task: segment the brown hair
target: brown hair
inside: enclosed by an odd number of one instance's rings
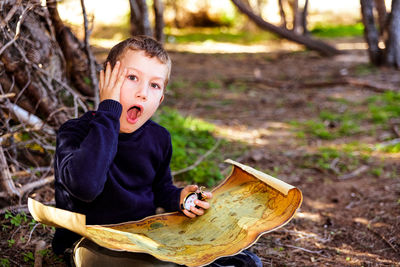
[[[168,83],[171,71],[171,60],[168,54],[160,43],[151,37],[142,35],[137,35],[120,42],[111,49],[106,60],[104,64],[104,70],[108,61],[113,69],[116,62],[123,56],[127,49],[130,49],[136,51],[144,51],[147,56],[151,58],[156,57],[159,61],[167,66],[168,70],[165,85],[165,87]]]

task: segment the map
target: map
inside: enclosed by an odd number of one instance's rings
[[[148,253],[161,260],[189,266],[200,266],[208,264],[218,258],[236,254],[255,243],[261,235],[281,227],[290,221],[301,204],[302,200],[302,195],[300,190],[273,177],[231,160],[226,160],[234,166],[231,174],[218,186],[212,192],[214,197],[208,200],[211,206],[204,215],[193,219],[188,218],[179,212],[169,213],[151,216],[139,221],[110,225],[86,225],[84,215],[58,209],[44,205],[32,199],[28,201],[29,210],[36,220],[47,225],[66,228],[90,239],[101,246],[111,249]]]

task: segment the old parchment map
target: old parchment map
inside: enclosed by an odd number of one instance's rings
[[[102,246],[112,249],[148,253],[162,260],[190,266],[199,266],[207,264],[220,257],[235,254],[255,243],[261,235],[278,228],[289,222],[302,202],[302,195],[300,190],[281,181],[251,168],[233,161],[226,160],[234,166],[231,175],[213,191],[213,198],[209,200],[211,207],[204,215],[194,219],[190,219],[178,212],[152,216],[136,222],[130,222],[114,225],[86,225],[84,215],[45,206],[31,199],[29,201],[29,210],[36,220],[45,224],[66,228],[90,239]]]

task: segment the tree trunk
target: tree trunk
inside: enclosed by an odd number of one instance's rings
[[[312,39],[306,36],[294,34],[293,32],[276,26],[265,21],[260,17],[256,15],[247,7],[239,0],[231,0],[236,6],[240,11],[246,15],[261,28],[274,33],[282,37],[287,39],[304,45],[311,50],[315,50],[325,55],[330,56],[336,55],[341,53],[340,51],[330,45],[318,40]]]
[[[82,95],[92,97],[94,96],[94,89],[90,77],[87,55],[83,49],[84,45],[80,42],[72,32],[70,28],[65,26],[60,17],[57,8],[57,2],[52,0],[48,0],[46,1],[51,20],[55,30],[57,42],[61,48],[66,61],[67,71],[67,76],[74,86]]]
[[[387,15],[385,0],[374,0],[375,5],[377,10],[378,15],[379,31],[381,36],[382,36],[387,25]]]
[[[299,9],[298,0],[293,0],[291,1],[291,5],[293,16],[293,26],[292,31],[297,34],[300,34],[301,32],[301,28],[300,30],[301,24],[301,14],[299,11]]]
[[[0,70],[3,74],[0,80],[2,93],[15,93],[15,96],[8,100],[20,106],[31,113],[38,115],[39,117],[53,125],[58,125],[67,119],[64,111],[59,111],[60,101],[57,93],[60,89],[60,85],[55,83],[54,79],[65,81],[65,62],[61,51],[58,46],[54,36],[54,32],[50,30],[52,27],[45,9],[41,7],[34,1],[27,1],[20,5],[16,5],[16,1],[8,1],[0,12],[1,18],[8,18],[8,20],[1,19],[6,26],[0,31],[0,42],[1,50],[0,59],[2,63]]]
[[[287,29],[287,25],[286,16],[284,9],[282,0],[278,0],[278,2],[280,14],[281,21],[280,24],[282,28]]]
[[[364,27],[364,33],[369,49],[368,49],[370,61],[376,65],[380,65],[382,60],[382,52],[378,45],[379,41],[379,35],[375,25],[375,22],[373,12],[373,4],[374,6],[373,0],[360,0],[361,5],[361,9]]]
[[[148,10],[146,2],[146,0],[129,0],[130,4],[131,12],[131,17],[130,21],[131,25],[131,34],[134,35],[142,35],[153,36],[151,26],[149,21]]]
[[[303,35],[309,36],[308,35],[310,34],[307,27],[308,8],[309,1],[307,0],[305,0],[304,9],[303,7],[302,18],[301,16]]]
[[[388,30],[389,36],[388,34],[388,39],[386,43],[386,47],[385,64],[396,68],[400,68],[400,0],[392,0],[392,4],[389,22]]]
[[[381,0],[375,0],[375,3],[379,3],[377,6],[379,19],[379,23],[382,27],[381,32],[385,41],[385,49],[379,48],[380,35],[375,25],[374,10],[373,11],[374,4],[374,0],[360,0],[362,16],[365,30],[364,29],[364,34],[368,47],[369,58],[371,63],[378,66],[383,64],[389,66],[389,67],[400,68],[400,0],[393,0],[392,2],[391,13],[387,15],[383,15],[386,10]],[[383,21],[382,16],[385,16],[385,21]]]
[[[164,9],[162,0],[154,0],[154,6],[153,4],[154,9],[155,19],[155,37],[159,42],[164,43],[165,39],[165,36],[163,31],[164,29],[164,24],[163,13]]]

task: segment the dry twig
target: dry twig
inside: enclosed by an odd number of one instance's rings
[[[298,82],[290,82],[273,80],[265,78],[257,77],[246,77],[240,78],[229,78],[224,80],[225,84],[231,84],[236,82],[249,83],[257,83],[264,84],[268,86],[276,88],[289,89],[300,89],[329,87],[341,85],[350,85],[360,87],[371,90],[377,92],[398,91],[399,89],[388,84],[377,83],[370,81],[363,80],[354,78],[345,78],[332,81],[320,82],[310,82],[306,83]]]
[[[28,5],[24,10],[20,16],[16,28],[15,34],[13,38],[0,49],[0,55],[19,38],[21,25],[23,22],[27,14],[27,12],[31,10],[34,6],[35,5]]]
[[[46,246],[46,242],[42,240],[41,240],[37,242],[35,248],[35,256],[34,267],[42,267],[43,257],[44,256],[42,252],[45,248]]]
[[[383,236],[376,231],[375,231],[371,226],[366,228],[378,237],[385,243],[396,253],[400,253],[400,250],[398,249],[390,242]]]
[[[19,199],[21,196],[21,192],[16,188],[11,176],[6,159],[2,146],[0,146],[0,166],[1,182],[5,192],[0,192],[0,194],[3,193],[5,197],[10,196],[15,197],[13,196],[17,196]]]
[[[89,63],[90,71],[90,77],[92,85],[94,89],[94,98],[95,108],[97,109],[99,102],[99,93],[97,89],[98,87],[98,81],[96,73],[96,62],[92,52],[90,48],[89,40],[91,32],[92,31],[88,29],[88,22],[84,0],[80,0],[81,4],[84,21],[84,27],[85,35],[84,40],[85,48]]]
[[[208,151],[203,155],[198,158],[195,163],[190,166],[180,170],[172,172],[172,176],[174,176],[182,173],[187,172],[194,169],[195,168],[206,158],[212,153],[214,152],[214,151],[219,145],[221,141],[221,139],[218,139],[215,145]]]
[[[358,168],[350,173],[342,175],[338,177],[340,180],[344,180],[356,177],[367,171],[369,168],[369,166],[365,165],[363,165]]]

